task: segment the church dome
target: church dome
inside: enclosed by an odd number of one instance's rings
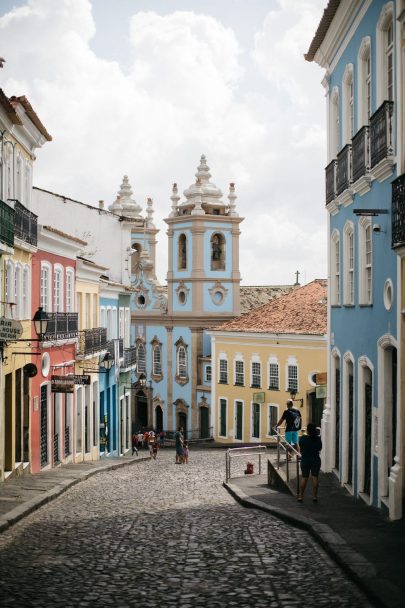
[[[196,183],[192,184],[183,193],[186,199],[186,200],[179,205],[179,207],[184,208],[189,207],[193,208],[200,205],[204,211],[210,212],[209,209],[213,207],[226,207],[226,205],[221,199],[223,195],[221,190],[216,185],[210,181],[211,176],[210,169],[207,163],[205,155],[202,155],[200,161],[196,174]]]

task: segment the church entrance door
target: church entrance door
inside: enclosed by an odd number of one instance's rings
[[[200,438],[203,439],[209,438],[209,409],[206,407],[200,407]]]
[[[148,426],[148,418],[147,399],[144,393],[137,393],[136,400],[136,413],[137,421],[138,425],[142,428]]]
[[[187,414],[183,412],[179,412],[178,415],[178,427],[182,427],[183,428],[183,432],[184,438],[187,438]]]

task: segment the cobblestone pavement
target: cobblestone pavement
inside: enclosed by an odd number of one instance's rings
[[[294,528],[263,512],[244,508],[237,504],[222,487],[224,472],[224,452],[219,450],[191,451],[189,465],[175,465],[173,450],[162,450],[157,459],[99,474],[81,483],[0,535],[0,607],[100,607],[137,608],[158,606],[183,608],[228,606],[249,607],[305,607],[362,608],[370,605],[363,595],[305,532]]]

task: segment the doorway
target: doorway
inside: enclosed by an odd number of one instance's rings
[[[183,428],[183,432],[184,438],[187,438],[187,414],[183,412],[179,412],[178,415],[178,427],[182,427]]]
[[[350,362],[350,367],[348,379],[348,464],[347,483],[352,485],[353,479],[353,439],[354,417],[354,391],[353,370],[353,366]]]
[[[148,427],[148,417],[147,398],[145,394],[141,390],[136,396],[136,419],[138,427],[143,428]]]
[[[201,439],[205,439],[209,438],[209,409],[206,407],[200,407],[200,437]]]
[[[372,427],[372,391],[371,378],[369,382],[365,381],[364,389],[365,393],[364,394],[365,405],[364,414],[364,427],[365,431],[364,448],[364,481],[363,492],[368,495],[370,495],[371,485],[371,445],[372,437],[371,433]]]
[[[310,421],[318,427],[320,427],[323,413],[324,402],[324,398],[317,398],[315,392],[309,393],[310,415]]]
[[[235,404],[235,439],[238,440],[242,440],[243,436],[243,402],[241,401],[236,401]]]
[[[48,389],[47,385],[42,385],[40,391],[40,451],[41,467],[44,467],[48,462]]]
[[[156,432],[158,433],[162,431],[163,431],[163,411],[160,405],[159,405],[155,408]]]
[[[11,471],[13,464],[13,454],[12,450],[13,440],[13,435],[12,428],[13,418],[12,387],[12,373],[10,373],[5,375],[5,417],[4,440],[4,458],[5,456],[4,467],[5,471]]]

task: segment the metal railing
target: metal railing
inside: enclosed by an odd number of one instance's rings
[[[378,164],[382,160],[393,154],[392,127],[393,103],[392,101],[384,101],[383,103],[370,118],[370,150],[371,168]]]
[[[366,175],[369,171],[369,128],[366,124],[356,133],[352,139],[352,179],[354,183],[360,178]]]
[[[137,357],[137,350],[136,346],[133,346],[128,348],[124,348],[123,353],[123,361],[121,367],[124,368],[128,368],[132,366],[136,365]]]
[[[392,182],[392,248],[400,247],[405,245],[405,173],[404,173]]]
[[[115,349],[114,342],[118,341],[119,358],[121,358],[124,356],[123,353],[124,349],[123,348],[123,339],[121,338],[117,338],[111,340],[107,342],[105,347],[108,352],[114,357],[115,357]]]
[[[279,432],[278,428],[274,427],[274,431],[277,438],[277,469],[281,468],[280,467],[280,459],[281,451],[285,452],[286,458],[286,472],[287,484],[290,480],[290,464],[291,462],[296,469],[296,481],[297,497],[300,493],[300,453],[291,445],[286,441],[284,436]]]
[[[336,158],[329,163],[325,169],[325,176],[326,198],[326,204],[334,200],[336,193],[336,167],[337,163]]]
[[[68,339],[77,338],[78,334],[78,313],[54,312],[47,312],[49,319],[46,332],[42,337],[43,341],[48,341]]]
[[[70,455],[70,427],[65,427],[64,440],[64,447],[65,457],[69,455]]]
[[[14,200],[15,218],[15,236],[27,243],[37,247],[37,215],[29,210],[18,200]]]
[[[100,328],[86,329],[80,332],[79,337],[77,355],[90,355],[101,351],[106,350],[107,344],[107,329],[104,327],[98,327]]]
[[[230,481],[231,475],[231,462],[233,458],[246,458],[246,456],[258,456],[259,462],[259,469],[258,473],[260,476],[262,469],[262,461],[261,456],[266,453],[267,449],[265,445],[260,445],[256,446],[235,448],[229,448],[226,453],[225,457],[226,475],[226,482]]]
[[[342,150],[338,153],[337,157],[336,180],[336,194],[339,195],[350,186],[351,182],[351,158],[352,148],[350,144],[346,144]]]
[[[59,437],[58,433],[55,433],[53,437],[53,459],[54,463],[60,462],[59,461]]]
[[[14,209],[0,199],[0,242],[1,242],[10,247],[14,247],[15,220],[15,213]]]

